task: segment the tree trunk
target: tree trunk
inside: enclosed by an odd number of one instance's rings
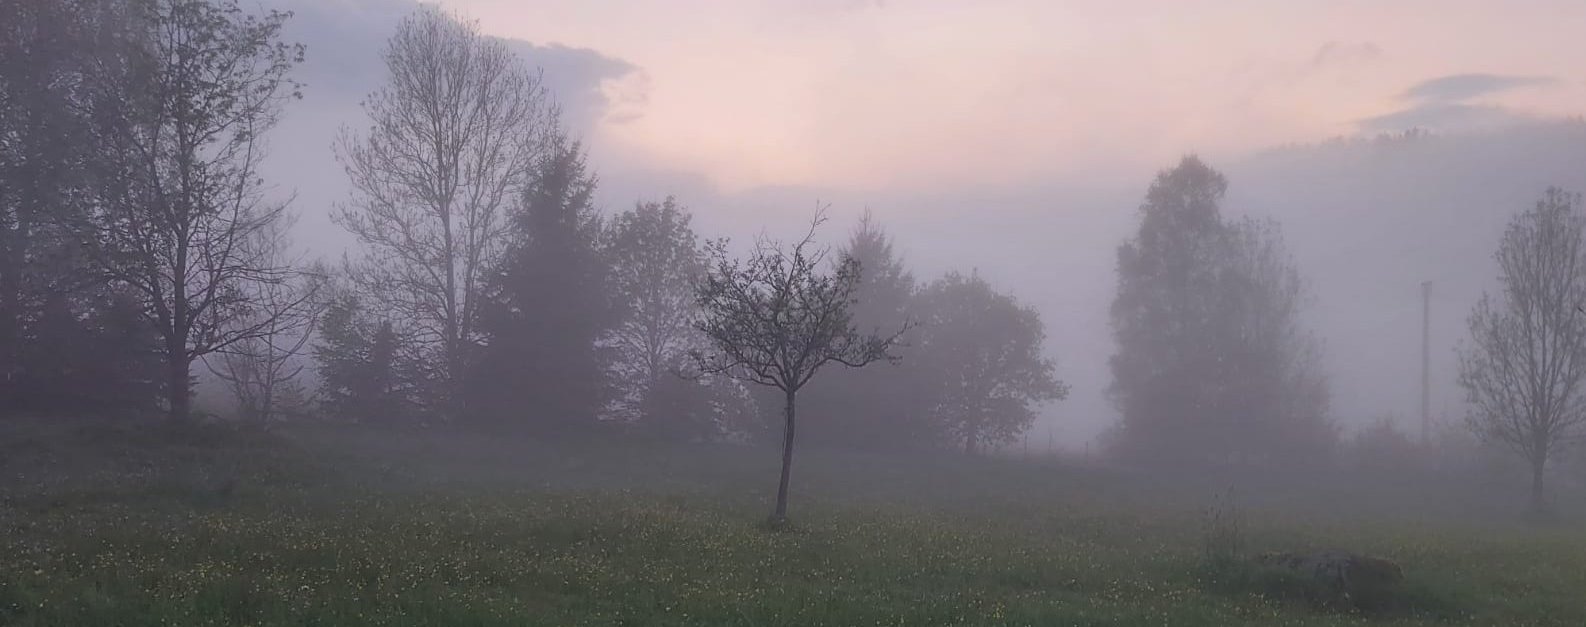
[[[20,225],[16,227],[0,224],[0,265],[0,300],[0,403],[7,403],[14,392],[14,380],[19,372],[20,357],[21,317],[20,274],[22,270],[21,240],[27,235],[21,232]]]
[[[1546,504],[1544,486],[1544,478],[1546,462],[1546,456],[1538,455],[1532,462],[1531,505],[1532,512],[1536,514],[1546,513]]]
[[[168,417],[171,422],[182,422],[188,420],[191,416],[190,364],[184,347],[173,349],[167,348],[167,398],[169,411]]]
[[[965,442],[965,452],[966,456],[973,456],[977,454],[978,450],[978,422],[971,421],[966,429]]]
[[[778,492],[774,512],[769,521],[774,525],[780,525],[786,523],[787,498],[789,486],[795,428],[795,390],[787,390],[785,398],[785,419],[781,471]]]

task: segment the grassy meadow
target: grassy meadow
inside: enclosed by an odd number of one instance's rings
[[[1370,506],[1350,507],[1347,494],[1251,488],[1240,514],[1245,552],[1341,548],[1390,558],[1402,565],[1406,580],[1393,607],[1366,613],[1318,604],[1273,577],[1208,570],[1204,558],[1206,509],[1221,482],[1175,482],[1050,460],[893,457],[806,451],[795,460],[791,529],[771,532],[762,526],[774,488],[776,454],[743,446],[646,447],[635,444],[540,444],[512,439],[298,427],[262,432],[218,426],[180,428],[24,421],[0,429],[0,625],[1586,625],[1586,524],[1565,520],[1542,525],[1397,502],[1391,495]]]

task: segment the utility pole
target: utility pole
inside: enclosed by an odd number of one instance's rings
[[[1429,373],[1430,359],[1430,334],[1429,330],[1430,316],[1430,309],[1431,281],[1423,281],[1421,285],[1422,289],[1423,305],[1421,371],[1421,397],[1420,401],[1421,419],[1421,437],[1423,445],[1428,445],[1430,441],[1430,377]]]

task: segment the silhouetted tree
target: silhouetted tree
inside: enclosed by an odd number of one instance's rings
[[[95,191],[100,195],[94,213],[78,224],[80,239],[105,277],[135,294],[163,340],[169,417],[178,420],[190,414],[191,361],[259,335],[269,320],[255,317],[258,304],[249,298],[251,285],[289,281],[296,271],[272,264],[246,243],[282,216],[285,205],[268,203],[257,169],[263,154],[261,138],[273,126],[282,103],[298,94],[287,73],[302,57],[302,48],[278,41],[287,14],[272,11],[260,16],[245,13],[234,0],[158,0],[136,4],[130,18],[143,35],[129,53],[131,72],[101,74],[104,101],[118,101],[126,106],[98,111],[99,151],[112,156]]]
[[[22,339],[18,359],[21,366],[13,380],[16,389],[9,400],[12,408],[31,411],[100,414],[121,417],[152,414],[158,410],[163,390],[161,343],[156,332],[142,316],[136,299],[111,291],[85,291],[76,293],[60,292],[48,297]]]
[[[761,238],[745,261],[729,257],[724,241],[709,245],[709,266],[697,292],[703,316],[697,328],[710,340],[713,350],[695,352],[695,360],[702,373],[726,375],[746,382],[778,389],[784,395],[784,420],[781,473],[772,524],[779,525],[786,522],[787,496],[795,436],[796,394],[827,364],[836,363],[855,368],[880,360],[894,359],[888,351],[907,327],[889,335],[863,334],[852,325],[852,310],[859,279],[859,262],[843,256],[827,270],[827,250],[814,244],[814,232],[824,220],[824,212],[818,212],[807,234],[791,247]]]
[[[508,243],[507,211],[527,186],[546,135],[555,133],[555,111],[540,80],[500,41],[482,34],[475,23],[464,22],[438,8],[424,7],[402,20],[383,53],[388,82],[363,103],[372,126],[362,135],[345,130],[335,146],[354,190],[351,201],[337,207],[333,218],[364,245],[364,257],[348,266],[349,274],[364,296],[388,315],[401,335],[410,336],[435,366],[437,398],[429,403],[450,418],[458,411],[450,402],[483,335],[478,322],[489,272],[500,264]]]
[[[1192,156],[1157,176],[1142,206],[1139,233],[1118,248],[1118,292],[1110,313],[1118,349],[1111,362],[1113,381],[1109,391],[1124,420],[1116,437],[1122,452],[1138,460],[1168,463],[1297,463],[1313,460],[1333,446],[1337,436],[1327,416],[1327,382],[1321,372],[1318,345],[1298,324],[1305,286],[1288,256],[1276,224],[1249,219],[1230,223],[1220,215],[1219,203],[1228,185],[1222,175]]]
[[[920,316],[920,349],[913,354],[928,376],[919,391],[933,400],[931,409],[938,421],[962,442],[966,453],[974,454],[984,445],[1011,442],[1034,422],[1036,405],[1066,397],[1069,388],[1054,377],[1054,364],[1041,355],[1045,332],[1038,312],[995,290],[978,275],[964,276],[955,272],[935,281],[921,292],[915,312]]]
[[[645,202],[613,218],[605,236],[605,247],[610,264],[611,289],[621,308],[621,319],[607,336],[615,354],[613,373],[619,390],[618,400],[628,418],[649,420],[661,418],[653,412],[686,404],[702,407],[709,406],[708,387],[691,382],[673,383],[690,350],[702,347],[704,339],[695,328],[699,312],[693,288],[704,272],[704,256],[687,210],[670,197],[661,202]],[[666,401],[648,398],[664,385]]]
[[[131,7],[117,0],[0,0],[0,113],[0,412],[10,409],[81,411],[108,408],[131,410],[147,406],[146,400],[128,396],[158,392],[159,386],[136,385],[143,377],[114,381],[82,378],[118,370],[138,371],[148,368],[145,341],[152,329],[133,324],[125,339],[104,334],[106,324],[131,311],[124,293],[93,268],[74,228],[93,207],[100,163],[108,155],[97,142],[94,123],[108,85],[123,84],[135,34],[127,14]]]
[[[600,247],[601,221],[591,202],[597,181],[587,170],[579,143],[559,137],[536,160],[525,195],[511,217],[506,257],[489,282],[489,306],[482,312],[481,327],[487,336],[471,387],[480,415],[502,425],[514,425],[540,431],[564,432],[591,426],[611,398],[608,375],[609,349],[599,343],[616,322],[619,311],[609,289],[609,269]]]
[[[314,352],[320,380],[320,399],[324,410],[332,416],[357,422],[390,424],[404,422],[414,417],[417,392],[416,380],[424,378],[413,359],[403,353],[403,343],[387,320],[375,320],[363,310],[357,296],[343,292],[329,302],[321,317]]]
[[[1501,289],[1497,295],[1485,294],[1469,315],[1470,343],[1461,348],[1459,381],[1470,404],[1469,426],[1484,440],[1509,447],[1525,459],[1532,473],[1531,504],[1536,511],[1546,508],[1544,481],[1547,464],[1563,449],[1586,435],[1586,334],[1586,239],[1586,218],[1580,211],[1580,196],[1553,188],[1531,209],[1516,215],[1509,223],[1495,257],[1499,267]]]

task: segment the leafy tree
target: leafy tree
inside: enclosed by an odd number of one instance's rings
[[[1123,418],[1116,440],[1122,453],[1137,460],[1170,464],[1239,463],[1299,463],[1327,453],[1337,438],[1327,414],[1327,382],[1320,370],[1319,347],[1299,325],[1305,286],[1285,251],[1279,229],[1273,223],[1254,220],[1227,221],[1218,206],[1228,184],[1222,175],[1192,156],[1156,177],[1141,208],[1139,233],[1118,248],[1118,292],[1112,306],[1112,326],[1118,349],[1111,362],[1113,381],[1109,391]]]
[[[1509,223],[1495,257],[1500,270],[1498,295],[1485,294],[1469,315],[1470,343],[1461,348],[1459,381],[1470,404],[1469,426],[1485,441],[1508,446],[1528,462],[1532,475],[1530,501],[1538,512],[1546,507],[1544,479],[1548,463],[1569,445],[1586,436],[1586,335],[1586,241],[1580,197],[1552,187],[1534,207],[1515,216]]]
[[[247,242],[282,216],[286,206],[267,202],[258,166],[263,154],[261,139],[274,124],[283,101],[299,95],[286,73],[302,59],[302,47],[279,42],[280,31],[289,14],[271,11],[261,16],[245,13],[234,0],[157,0],[133,5],[132,23],[141,35],[127,55],[130,72],[101,74],[99,102],[118,102],[124,106],[98,110],[99,149],[108,156],[95,212],[77,225],[79,238],[105,276],[139,298],[143,311],[163,338],[168,415],[183,420],[190,415],[192,361],[258,335],[265,320],[240,323],[257,311],[247,292],[250,285],[288,281],[296,272],[259,257]]]
[[[482,328],[487,334],[470,396],[479,403],[479,414],[501,425],[518,425],[542,431],[564,432],[588,427],[611,399],[607,370],[610,357],[600,342],[616,322],[619,312],[609,291],[609,269],[600,247],[601,221],[591,202],[597,180],[587,169],[580,144],[557,137],[535,162],[530,185],[512,216],[504,262],[490,279],[490,305],[483,313]]]
[[[111,381],[80,378],[92,373],[148,370],[144,341],[153,330],[137,324],[122,338],[103,334],[104,325],[130,310],[124,293],[94,270],[73,228],[92,207],[98,169],[105,156],[96,140],[94,115],[104,86],[124,81],[133,31],[126,23],[127,3],[111,0],[0,0],[0,105],[0,409],[84,411],[107,408],[125,411],[147,406],[149,398],[135,399],[128,395],[159,393],[160,387],[135,385],[142,377]]]
[[[412,337],[439,377],[430,404],[449,418],[458,410],[450,404],[484,333],[479,324],[490,271],[500,265],[508,243],[507,211],[524,192],[546,136],[556,131],[555,111],[540,80],[499,41],[480,32],[476,23],[461,21],[438,8],[424,7],[402,20],[383,53],[388,82],[363,103],[371,124],[364,134],[344,131],[335,146],[354,190],[351,200],[337,208],[333,217],[364,246],[364,257],[348,266],[350,276],[365,297],[390,316],[397,333]]]
[[[778,526],[786,522],[787,497],[795,435],[796,395],[826,364],[838,363],[855,369],[880,360],[896,359],[888,352],[907,326],[892,335],[862,334],[852,323],[852,309],[859,280],[859,262],[843,256],[827,271],[827,251],[814,243],[815,231],[825,218],[818,213],[805,237],[790,247],[764,239],[757,241],[747,261],[729,257],[724,241],[709,245],[709,266],[697,293],[703,316],[697,328],[709,339],[713,350],[695,352],[695,360],[702,373],[724,375],[782,391],[785,400],[781,471],[776,504],[770,522]]]
[[[963,443],[965,453],[974,454],[984,445],[1011,442],[1034,423],[1034,405],[1067,397],[1068,387],[1054,377],[1054,364],[1041,354],[1045,332],[1038,313],[1007,295],[998,293],[978,275],[965,276],[954,272],[934,282],[921,292],[916,311],[921,317],[920,348],[915,357],[928,373],[927,386],[935,418]]]
[[[604,245],[610,264],[611,288],[623,315],[607,337],[615,353],[613,373],[620,389],[618,399],[628,417],[647,420],[658,419],[663,408],[677,408],[691,393],[698,397],[686,401],[698,406],[709,406],[705,386],[673,382],[689,350],[701,347],[703,339],[694,327],[699,315],[693,287],[704,272],[704,253],[690,225],[691,215],[670,196],[661,202],[644,202],[614,218],[606,232]],[[663,388],[666,401],[649,398]]]

